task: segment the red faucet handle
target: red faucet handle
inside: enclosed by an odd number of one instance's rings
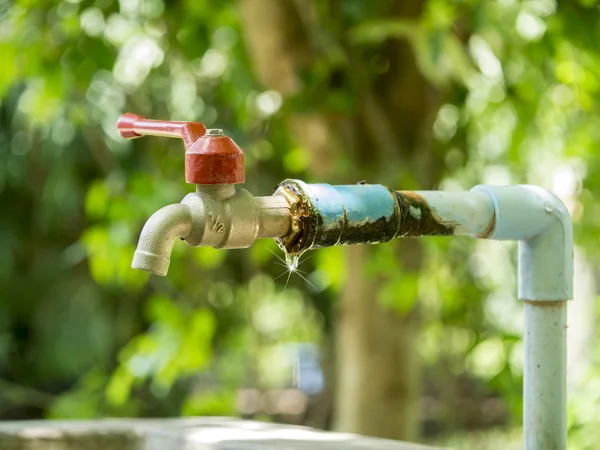
[[[219,129],[207,130],[203,124],[198,122],[176,122],[149,120],[131,113],[121,115],[117,123],[117,128],[122,136],[127,139],[137,138],[144,135],[161,136],[180,138],[184,141],[186,151],[185,164],[185,178],[188,183],[199,184],[243,184],[245,179],[244,166],[244,153],[231,138],[227,136]]]
[[[206,127],[201,122],[184,122],[166,121],[150,120],[138,115],[131,113],[125,113],[119,119],[117,123],[117,127],[122,137],[129,139],[141,137],[145,135],[171,137],[183,139],[186,150],[190,147],[201,137],[206,133]]]

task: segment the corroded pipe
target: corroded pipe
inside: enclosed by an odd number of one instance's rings
[[[289,253],[301,253],[309,249],[341,245],[382,243],[401,237],[464,235],[476,237],[487,237],[494,227],[495,219],[493,203],[484,192],[394,191],[382,185],[363,184],[339,186],[324,184],[309,184],[296,180],[286,180],[277,187],[276,193],[288,199],[292,216],[292,233],[279,240],[280,245]]]
[[[400,204],[405,203],[409,208],[404,207],[404,211],[415,211],[416,208],[429,214],[429,223],[436,223],[450,231],[452,235],[461,235],[487,239],[495,228],[496,220],[493,202],[487,195],[482,192],[470,191],[396,191],[396,195]],[[420,232],[425,231],[422,226],[417,226],[416,230]]]

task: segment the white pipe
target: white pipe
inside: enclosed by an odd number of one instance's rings
[[[524,373],[524,424],[524,447],[529,450],[550,450],[567,449],[566,386],[566,359],[567,351],[566,342],[567,314],[566,301],[534,302],[525,301],[525,310],[524,344],[525,350]]]
[[[425,200],[435,216],[445,224],[454,227],[454,235],[464,235],[483,238],[488,237],[494,228],[495,223],[494,204],[485,192],[473,191],[416,191],[415,193]]]
[[[529,450],[562,450],[567,448],[566,401],[566,367],[567,361],[566,338],[566,300],[573,299],[573,244],[572,223],[566,207],[556,196],[540,188],[532,186],[478,186],[473,189],[487,193],[495,205],[496,225],[489,238],[504,240],[518,240],[518,297],[525,302],[525,333],[524,398],[524,449]]]
[[[518,296],[525,304],[524,418],[524,446],[526,450],[567,449],[566,398],[566,367],[567,361],[566,338],[566,300],[573,299],[573,239],[571,218],[566,207],[556,196],[539,187],[522,185],[518,186],[478,186],[467,192],[420,191],[415,193],[425,200],[433,213],[440,222],[454,228],[454,234],[462,234],[499,240],[518,240]]]
[[[539,187],[522,185],[518,186],[476,186],[473,190],[487,193],[495,205],[496,224],[489,238],[499,240],[519,240],[519,260],[518,293],[519,299],[533,301],[560,301],[573,299],[573,236],[571,218],[564,204],[553,194]]]
[[[573,239],[571,218],[566,207],[556,196],[538,187],[521,185],[517,186],[478,186],[467,192],[423,191],[412,192],[400,191],[399,196],[425,202],[436,222],[452,230],[452,234],[500,240],[518,240],[518,297],[525,302],[525,329],[524,408],[524,441],[526,450],[566,449],[566,300],[573,299]],[[419,218],[422,210],[415,208],[413,216]]]

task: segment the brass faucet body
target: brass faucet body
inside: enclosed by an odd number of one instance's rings
[[[287,199],[280,195],[261,197],[255,197],[244,189],[235,189],[233,185],[198,185],[195,193],[188,194],[180,203],[167,206],[159,210],[148,220],[143,229],[133,258],[132,267],[163,276],[167,274],[174,242],[178,239],[185,240],[191,247],[204,246],[226,249],[245,248],[250,247],[258,238],[280,238],[288,234],[291,227],[291,216]]]

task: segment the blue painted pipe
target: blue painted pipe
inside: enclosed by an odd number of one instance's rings
[[[414,192],[397,192],[385,186],[365,184],[333,186],[328,184],[308,184],[298,180],[286,180],[278,186],[276,193],[283,195],[290,199],[292,218],[298,231],[278,240],[288,253],[301,253],[306,250],[341,245],[383,243],[397,237],[411,237],[429,235],[455,235],[455,223],[446,221],[438,216],[423,197]]]

